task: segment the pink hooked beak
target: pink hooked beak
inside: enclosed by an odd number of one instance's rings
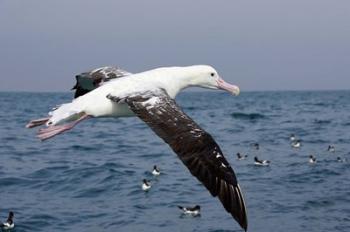
[[[236,96],[239,95],[240,91],[239,87],[235,85],[230,84],[226,82],[220,77],[219,77],[217,81],[217,82],[219,89],[222,89],[227,91]]]

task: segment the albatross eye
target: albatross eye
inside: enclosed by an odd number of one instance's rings
[[[215,73],[213,73],[209,74],[213,77],[215,76]]]

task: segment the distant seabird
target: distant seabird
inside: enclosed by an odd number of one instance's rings
[[[14,222],[13,217],[14,219],[14,213],[11,211],[10,211],[8,216],[8,220],[7,218],[6,222],[0,224],[0,228],[7,230],[14,228]]]
[[[151,185],[149,181],[145,179],[143,179],[142,190],[147,191],[151,188]]]
[[[336,152],[335,151],[335,146],[333,145],[329,145],[327,150],[332,153]]]
[[[237,155],[237,159],[239,160],[243,160],[249,156],[247,155],[243,155],[238,152]]]
[[[152,173],[154,176],[159,176],[160,175],[160,171],[156,165],[154,165]]]
[[[194,216],[196,216],[200,215],[200,207],[201,206],[197,205],[193,207],[186,207],[178,206],[179,209],[182,210],[183,214]]]
[[[292,142],[291,145],[293,148],[300,148],[301,146],[301,140],[296,140]]]
[[[267,166],[271,163],[270,162],[269,160],[259,160],[258,157],[255,156],[254,159],[254,164],[260,166]]]
[[[79,96],[70,103],[63,104],[49,114],[48,119],[33,120],[26,125],[30,128],[46,123],[46,128],[39,130],[38,136],[42,141],[71,129],[80,122],[92,117],[116,117],[137,116],[142,120],[160,137],[169,145],[196,178],[208,189],[212,196],[218,197],[224,207],[240,225],[243,229],[247,231],[247,215],[242,193],[233,170],[225,158],[220,148],[213,138],[180,109],[174,99],[181,90],[191,86],[195,86],[212,89],[220,89],[225,90],[235,95],[239,95],[239,88],[224,81],[212,67],[204,65],[195,65],[197,66],[160,68],[140,73],[128,75],[106,82],[89,92]]]
[[[310,155],[309,158],[309,163],[316,163],[316,158],[312,155]]]
[[[259,150],[260,146],[259,147],[259,143],[254,143],[253,145],[254,149]]]
[[[337,157],[337,162],[346,162],[346,159],[344,158],[342,159],[341,157]]]

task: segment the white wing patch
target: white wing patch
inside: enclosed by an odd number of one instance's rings
[[[146,101],[141,103],[143,105],[141,106],[146,106],[146,107],[150,105],[154,106],[154,105],[158,103],[160,99],[158,98],[160,97],[155,96],[151,98]]]

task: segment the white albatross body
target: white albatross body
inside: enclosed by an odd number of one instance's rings
[[[163,88],[172,99],[183,89],[188,87],[202,84],[206,85],[206,83],[202,83],[200,74],[206,72],[211,72],[217,75],[215,70],[209,66],[201,65],[195,65],[197,66],[160,68],[136,74],[113,80],[102,86],[72,101],[72,103],[64,104],[56,110],[51,112],[51,117],[47,123],[47,125],[56,125],[71,119],[75,119],[74,115],[78,115],[82,112],[93,117],[123,117],[134,116],[134,114],[126,104],[116,104],[107,98],[106,96],[110,94],[114,96],[122,98],[131,94],[142,93],[148,91],[154,91]],[[235,94],[239,94],[239,88],[233,85],[231,92]],[[203,86],[209,88],[215,88],[210,86],[209,86]],[[189,78],[189,76],[195,76],[195,78]]]

